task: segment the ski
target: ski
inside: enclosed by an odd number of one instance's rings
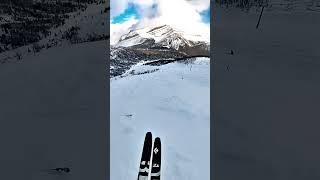
[[[150,169],[150,162],[152,147],[152,136],[151,132],[147,132],[146,134],[144,143],[142,153],[140,164],[140,166],[138,176],[138,180],[148,180],[148,176]]]
[[[160,180],[161,161],[161,142],[159,137],[157,137],[154,142],[152,161],[151,172],[151,180]]]

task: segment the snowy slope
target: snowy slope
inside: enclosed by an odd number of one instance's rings
[[[320,14],[312,11],[303,11],[291,13],[278,13],[278,11],[264,11],[259,29],[255,28],[259,15],[259,11],[246,13],[236,9],[224,9],[216,8],[214,30],[216,34],[214,44],[214,67],[213,71],[214,81],[214,99],[213,103],[214,111],[213,117],[215,129],[216,157],[216,167],[215,171],[216,179],[231,180],[239,179],[254,180],[282,180],[286,179],[295,180],[309,179],[317,180],[320,176],[319,116],[320,98],[319,94],[320,90],[320,53],[319,49],[320,31]],[[234,50],[234,55],[230,55],[230,50]]]
[[[72,43],[64,37],[67,31],[73,27],[77,27],[79,28],[78,32],[78,36],[77,36],[79,43],[84,42],[90,41],[96,39],[105,37],[108,33],[106,12],[104,12],[107,5],[106,3],[93,3],[87,5],[87,8],[83,11],[78,9],[76,12],[68,13],[69,18],[65,19],[65,23],[61,26],[55,27],[50,28],[50,35],[41,39],[37,44],[42,48],[41,50],[53,47],[59,46],[68,47]],[[11,62],[17,62],[17,54],[19,54],[23,57],[29,54],[32,54],[33,44],[23,46],[0,54],[0,63]],[[27,51],[31,49],[31,52]]]
[[[117,77],[111,79],[110,95],[111,99],[110,132],[111,137],[110,142],[111,146],[110,153],[111,175],[110,179],[125,180],[132,179],[136,179],[138,171],[144,137],[147,131],[151,131],[154,137],[158,136],[161,138],[163,151],[162,158],[162,169],[161,173],[162,179],[179,180],[192,180],[197,179],[208,180],[210,176],[209,168],[210,146],[209,140],[210,136],[209,129],[210,125],[209,74],[209,58],[198,58],[195,62],[189,64],[176,62],[161,66],[145,66],[140,63],[134,66],[125,74],[123,78]],[[151,73],[142,74],[147,71]]]
[[[292,13],[295,12],[320,12],[320,0],[250,0],[242,1],[238,0],[240,1],[219,1],[214,3],[218,5],[218,6],[222,5],[222,7],[230,8],[234,7],[241,8],[244,10],[249,11],[253,11],[260,10],[262,5],[264,6],[266,11],[270,11],[279,13],[280,12]]]
[[[106,41],[79,44],[66,48],[57,47],[42,51],[35,56],[31,55],[26,56],[24,61],[17,63],[0,64],[0,140],[1,144],[0,153],[0,179],[17,179],[48,180],[61,179],[76,180],[101,179],[105,178],[106,151],[106,140],[105,134],[107,123],[106,107],[104,78]],[[44,169],[60,167],[71,167],[71,174],[54,175],[43,172]]]
[[[79,33],[80,38],[84,39],[84,40],[88,38],[89,35],[105,35],[107,30],[106,22],[106,13],[103,13],[103,12],[107,5],[105,4],[89,4],[85,11],[79,11],[72,14],[71,18],[67,19],[65,25],[62,26],[52,30],[52,34],[61,32],[60,31],[64,32],[65,31],[73,26],[76,26],[80,28]]]
[[[320,0],[269,0],[269,2],[267,8],[268,11],[277,11],[298,12],[304,12],[309,11],[320,12]]]

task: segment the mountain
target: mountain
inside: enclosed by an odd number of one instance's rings
[[[138,29],[131,30],[127,33],[122,35],[119,40],[115,45],[111,46],[110,63],[110,73],[111,77],[123,74],[127,70],[133,65],[141,61],[162,60],[174,59],[179,58],[200,56],[204,56],[208,57],[210,53],[210,45],[206,38],[201,35],[189,34],[182,31],[174,28],[168,25],[161,25]]]
[[[202,55],[209,55],[209,51],[210,47],[209,41],[204,36],[195,34],[189,34],[168,25],[159,25],[161,26],[148,27],[134,30],[130,30],[128,33],[121,36],[118,42],[115,46],[130,47],[150,49],[169,49],[172,51],[177,51],[184,54],[189,56]]]

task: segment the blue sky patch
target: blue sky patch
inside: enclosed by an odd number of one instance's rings
[[[205,23],[210,23],[210,8],[209,8],[201,12],[200,11],[201,18],[202,16],[202,21]]]
[[[112,18],[111,23],[116,24],[118,23],[122,23],[133,17],[138,20],[142,17],[141,16],[139,13],[139,11],[138,6],[132,3],[129,3],[127,8],[124,12],[119,15]],[[210,22],[210,8],[207,9],[201,12],[200,13],[203,22],[209,24]],[[152,10],[153,9],[155,13],[157,8],[157,4],[155,4],[152,6]]]
[[[137,19],[140,19],[140,16],[138,12],[138,7],[135,5],[131,3],[129,3],[127,8],[124,12],[117,16],[113,17],[111,23],[115,23],[114,24],[118,23],[122,23],[128,20],[128,19],[133,17]]]

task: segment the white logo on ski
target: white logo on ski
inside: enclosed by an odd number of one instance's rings
[[[146,167],[142,169],[140,167],[139,172],[149,172],[149,169],[150,168]]]
[[[145,165],[146,163],[146,161],[141,161],[141,165]],[[150,161],[147,161],[147,164],[150,165]]]
[[[159,167],[159,164],[154,164],[153,167]]]
[[[154,150],[155,155],[156,154],[157,154],[159,150],[156,148]]]
[[[160,171],[156,173],[151,173],[151,176],[155,177],[156,176],[160,176]]]
[[[139,176],[139,180],[148,180],[148,176]]]

